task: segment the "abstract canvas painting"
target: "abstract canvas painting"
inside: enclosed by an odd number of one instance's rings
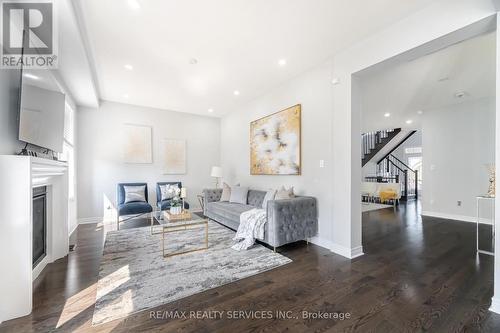
[[[251,122],[250,129],[250,169],[252,175],[301,175],[301,105],[299,104],[257,120]]]
[[[170,139],[163,139],[161,147],[161,152],[163,164],[163,174],[186,174],[186,140]]]
[[[130,124],[124,124],[124,144],[123,159],[125,163],[140,164],[152,163],[152,130],[151,126]]]

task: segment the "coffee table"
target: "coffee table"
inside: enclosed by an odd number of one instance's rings
[[[201,212],[191,212],[189,217],[178,219],[168,219],[164,211],[155,211],[153,214],[153,219],[151,223],[151,234],[162,234],[162,253],[165,258],[179,255],[203,250],[208,249],[208,219],[204,217]],[[170,233],[175,233],[197,228],[205,228],[205,237],[204,246],[197,248],[180,252],[168,253],[165,252],[165,247],[166,235]]]

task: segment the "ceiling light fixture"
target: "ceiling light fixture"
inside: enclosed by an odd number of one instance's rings
[[[130,98],[129,97],[129,95],[127,94],[123,94],[123,97],[126,99]]]
[[[209,113],[213,113],[214,110],[211,108],[209,108],[208,111]]]
[[[140,4],[139,4],[138,0],[128,0],[128,3],[131,8],[135,10],[137,10],[141,8]]]
[[[287,60],[283,58],[284,59],[281,59],[278,61],[278,65],[282,67],[286,65],[287,64]]]
[[[422,110],[418,110],[417,113],[417,114],[422,115],[423,113],[423,111]]]
[[[410,120],[406,120],[406,124],[412,124],[413,122],[411,119]]]
[[[387,112],[387,113],[384,114],[384,117],[390,117],[391,114]]]
[[[232,93],[236,96],[240,95],[240,92],[237,90],[236,90]]]
[[[332,84],[335,85],[339,84],[340,82],[338,78],[333,78],[331,81]]]
[[[39,80],[41,78],[37,76],[29,73],[26,73],[22,75],[24,76],[24,77],[35,80]]]
[[[133,70],[133,66],[129,64],[128,64],[124,65],[124,67],[125,69],[130,71]]]
[[[194,65],[198,63],[198,60],[196,58],[192,58],[189,60],[189,64]]]
[[[454,97],[455,96],[457,98],[463,98],[466,94],[466,92],[462,91],[455,93]]]

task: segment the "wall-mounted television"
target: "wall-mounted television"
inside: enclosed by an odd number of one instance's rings
[[[58,87],[54,80],[48,71],[43,70],[33,71],[28,72],[23,71],[21,82],[19,122],[19,140],[40,147],[48,149],[52,151],[61,153],[63,148],[64,128],[65,102],[65,95],[59,91]]]

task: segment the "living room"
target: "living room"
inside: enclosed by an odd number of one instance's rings
[[[2,1],[3,18],[12,19],[10,31],[2,33],[3,59],[0,78],[0,180],[6,190],[1,195],[0,261],[7,269],[0,281],[0,331],[195,331],[404,331],[497,330],[500,326],[500,265],[498,248],[492,247],[495,257],[476,252],[476,224],[436,216],[424,221],[413,217],[413,206],[404,204],[363,214],[360,202],[362,105],[356,91],[360,71],[415,52],[429,54],[482,33],[497,32],[497,0],[353,2],[345,5],[334,1],[235,1],[55,0],[31,4]],[[45,64],[29,63],[30,55]],[[493,195],[488,199],[500,207]]]

